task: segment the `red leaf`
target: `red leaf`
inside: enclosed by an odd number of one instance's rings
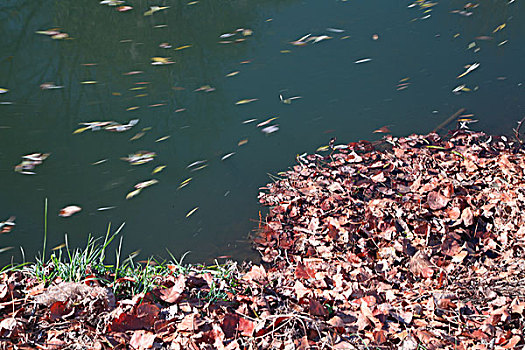
[[[57,301],[51,305],[50,310],[50,318],[54,321],[61,318],[69,312],[68,308],[67,307],[67,302],[59,301]]]
[[[386,126],[384,126],[378,129],[373,131],[373,133],[389,133],[391,132],[389,128]]]
[[[315,273],[312,269],[305,267],[305,265],[300,262],[298,262],[295,272],[295,276],[299,278],[310,279],[308,278],[313,278],[315,277]]]
[[[150,303],[143,303],[137,307],[136,314],[121,313],[118,318],[113,319],[109,327],[110,330],[116,332],[124,332],[129,330],[150,329],[153,325],[160,311],[158,307]]]
[[[131,346],[136,349],[148,349],[152,348],[156,337],[152,332],[141,330],[137,330],[139,331],[135,331],[130,341],[130,346]]]
[[[520,342],[521,338],[519,335],[516,335],[512,337],[506,344],[502,346],[503,348],[508,349],[513,348]]]

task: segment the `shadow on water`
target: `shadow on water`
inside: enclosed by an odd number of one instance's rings
[[[88,233],[104,233],[108,222],[118,225],[125,220],[124,243],[128,253],[140,248],[144,257],[154,253],[164,256],[166,247],[178,257],[190,249],[190,261],[211,261],[220,255],[233,255],[241,259],[257,256],[249,249],[247,234],[256,227],[260,208],[257,203],[258,188],[270,181],[266,173],[275,173],[291,166],[297,153],[311,152],[334,136],[341,142],[381,137],[371,131],[387,124],[395,135],[429,131],[463,106],[478,119],[477,128],[497,133],[507,133],[523,115],[523,70],[519,59],[523,54],[525,25],[521,4],[496,1],[481,4],[469,18],[449,12],[464,7],[464,2],[439,3],[425,20],[423,10],[407,7],[411,2],[373,1],[229,1],[200,1],[193,6],[181,1],[166,1],[154,4],[171,8],[144,17],[151,2],[132,1],[133,10],[124,14],[95,2],[55,1],[4,1],[0,7],[0,48],[0,86],[10,89],[0,100],[14,104],[0,105],[0,194],[0,220],[15,214],[18,223],[14,231],[1,237],[0,246],[23,246],[28,257],[41,249],[44,197],[49,199],[49,248],[61,244],[66,232],[72,245],[82,245]],[[138,125],[126,133],[92,132],[73,134],[81,122],[100,120],[127,121],[140,118]],[[34,152],[49,152],[52,156],[36,169],[37,175],[23,176],[12,171],[22,155]],[[120,159],[141,149],[157,152],[155,161],[146,165],[132,166]],[[245,27],[254,31],[242,43],[221,45],[219,35]],[[309,33],[329,35],[333,38],[299,48],[289,43]],[[124,200],[134,184],[153,178],[160,181],[131,200]],[[54,40],[34,32],[59,27],[73,39]],[[281,130],[266,136],[255,124],[273,117]],[[57,217],[59,209],[70,204],[80,205],[84,210],[68,219]],[[480,61],[480,68],[463,79],[456,79],[465,65]],[[173,65],[151,66],[151,57],[172,57]],[[194,172],[186,167],[197,160],[207,160],[208,167]],[[473,91],[454,95],[451,90],[463,83]],[[21,257],[15,249],[2,255],[2,262]],[[303,97],[286,105],[279,100],[279,95]],[[43,82],[53,82],[63,89],[40,90]],[[396,91],[396,86],[405,77],[410,84],[406,90]],[[247,105],[235,105],[236,100],[255,98],[259,99]],[[193,91],[206,84],[216,89],[212,92]],[[166,164],[165,171],[152,175],[153,168]],[[145,128],[143,137],[130,142],[130,138]],[[501,23],[507,23],[506,29],[491,33]],[[493,36],[493,40],[475,40],[480,35]],[[370,57],[370,63],[353,64],[357,60]],[[189,184],[179,190],[180,183],[191,177]],[[343,29],[343,33],[329,32],[327,28]],[[481,50],[467,49],[472,41]],[[170,49],[160,48],[159,43],[170,43]],[[154,142],[163,136],[171,136],[163,142]],[[116,207],[105,211],[96,210],[102,207]],[[242,123],[256,117],[256,123]],[[134,75],[123,74],[132,71],[142,71]],[[223,155],[236,153],[223,161]],[[228,78],[227,73],[241,72]],[[198,206],[190,217],[185,215]]]

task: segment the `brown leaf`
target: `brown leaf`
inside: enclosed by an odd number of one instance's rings
[[[152,332],[142,330],[138,330],[134,332],[132,337],[130,341],[130,346],[136,349],[148,349],[152,348],[156,337]]]
[[[432,277],[434,272],[429,261],[425,254],[419,251],[410,259],[410,270],[414,275],[419,277],[428,278]]]
[[[431,210],[438,210],[443,208],[447,206],[449,199],[437,192],[433,191],[429,193],[427,197],[427,202]]]
[[[257,283],[262,284],[266,282],[267,276],[266,272],[263,266],[253,265],[255,266],[252,266],[251,270],[243,276],[243,279],[249,281],[253,281]]]
[[[255,326],[254,322],[245,318],[241,317],[239,319],[238,329],[241,333],[241,335],[249,337],[251,337],[254,331]]]
[[[317,301],[313,299],[310,299],[309,302],[309,311],[311,315],[324,317],[328,315],[328,311],[326,309],[322,304]]]
[[[190,314],[185,316],[181,322],[177,325],[177,330],[180,332],[194,332],[198,329],[197,320],[198,314]]]
[[[294,290],[296,294],[297,300],[299,300],[304,297],[304,296],[310,292],[310,290],[306,288],[305,287],[300,281],[296,281],[294,285]]]
[[[239,316],[235,314],[229,313],[227,314],[226,314],[221,324],[221,327],[223,331],[226,338],[231,338],[235,336],[237,332],[237,330],[239,323]]]
[[[162,300],[169,303],[174,303],[178,302],[181,298],[181,296],[185,289],[186,283],[186,278],[183,274],[179,274],[179,276],[174,280],[175,284],[168,288],[160,290],[159,297]]]
[[[465,226],[470,226],[474,223],[474,219],[473,214],[470,208],[468,207],[464,209],[461,215],[461,218]]]
[[[461,217],[461,212],[460,208],[456,207],[454,207],[446,209],[446,212],[450,220],[456,220]]]

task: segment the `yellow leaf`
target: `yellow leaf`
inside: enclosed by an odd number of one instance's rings
[[[179,47],[178,47],[173,50],[181,50],[192,47],[192,45],[184,45]]]
[[[500,25],[493,30],[493,33],[495,33],[505,28],[506,27],[506,23],[504,23]]]
[[[81,84],[95,84],[98,82],[96,81],[85,81],[81,82]]]
[[[259,100],[257,99],[242,99],[244,100],[240,100],[235,103],[236,105],[240,105],[249,103]]]
[[[89,127],[83,127],[78,129],[77,129],[72,133],[75,134],[81,133],[89,129],[91,128]]]
[[[127,194],[126,197],[127,200],[132,198],[139,194],[140,193],[142,189],[138,188],[140,189],[137,189]]]
[[[130,141],[133,141],[138,139],[144,136],[145,134],[144,132],[140,132],[138,133],[132,137],[131,136]]]
[[[154,62],[156,62],[164,64],[170,63],[169,58],[163,57],[153,57],[150,59]]]
[[[167,135],[169,136],[164,136],[154,141],[156,142],[160,142],[166,140],[172,136]]]
[[[139,108],[138,106],[132,106],[134,107],[130,107],[126,109],[126,111],[130,111],[135,110]]]
[[[160,165],[162,166],[157,166],[152,172],[152,174],[155,174],[161,172],[166,166],[164,165]]]
[[[226,75],[226,77],[232,77],[240,73],[238,72],[240,71],[236,71],[232,72]]]

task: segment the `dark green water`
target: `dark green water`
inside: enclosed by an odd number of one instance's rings
[[[387,125],[394,135],[429,132],[462,106],[479,121],[472,128],[507,134],[524,113],[523,103],[525,11],[520,1],[483,1],[468,17],[450,11],[463,9],[466,1],[444,1],[431,8],[409,7],[410,1],[374,0],[319,0],[293,1],[201,0],[193,5],[183,1],[128,1],[135,9],[122,13],[97,1],[3,1],[0,5],[0,87],[10,90],[0,96],[0,221],[16,215],[16,228],[0,237],[0,247],[15,247],[0,255],[0,261],[21,260],[20,245],[29,258],[42,249],[44,201],[48,197],[48,250],[62,243],[66,232],[72,247],[83,244],[88,234],[103,235],[110,221],[115,228],[123,222],[124,252],[140,249],[142,258],[154,254],[165,256],[167,247],[176,257],[190,250],[189,261],[211,261],[220,255],[233,255],[240,259],[253,257],[247,237],[259,218],[258,189],[270,180],[267,173],[276,173],[293,164],[296,154],[314,151],[336,136],[338,143],[382,137],[372,131]],[[82,122],[112,120],[123,123],[135,118],[141,121],[129,131],[115,134],[104,130],[72,134]],[[36,152],[52,153],[48,159],[35,168],[36,175],[24,175],[13,171],[23,155]],[[135,166],[119,159],[140,150],[157,152],[154,162]],[[136,183],[154,178],[160,181],[130,200],[124,199]],[[289,43],[310,33],[314,36],[327,35],[332,38],[298,47]],[[71,39],[57,40],[34,32],[56,28],[69,34]],[[60,209],[72,203],[83,208],[81,212],[65,219],[57,216]],[[279,131],[265,135],[256,124],[273,117]],[[223,39],[219,36],[239,28],[251,29],[254,34]],[[175,64],[151,65],[151,57],[171,57]],[[187,166],[197,160],[207,160],[208,167],[193,172]],[[480,62],[480,67],[459,80],[465,65]],[[171,7],[148,16],[142,15],[153,5]],[[41,90],[40,85],[51,81],[62,89]],[[464,83],[470,90],[456,95],[451,90]],[[289,104],[281,102],[280,97],[302,96]],[[193,91],[206,84],[216,89],[211,92]],[[146,127],[145,136],[130,142],[131,138]],[[220,40],[247,39],[241,43],[223,44]],[[411,83],[402,91],[395,90],[400,81]],[[259,99],[249,104],[235,105],[241,99]],[[153,168],[166,164],[164,171],[151,175]],[[178,190],[180,183],[191,176],[190,184]],[[354,61],[370,57],[371,61],[355,65]],[[479,36],[492,36],[493,40],[475,40]],[[172,48],[160,48],[160,43],[169,43]],[[135,75],[123,75],[131,71],[143,71]],[[231,152],[237,152],[225,160],[220,159]],[[171,137],[161,142],[154,142],[163,136]],[[99,212],[98,207],[116,207]],[[185,217],[195,206],[200,209]],[[189,44],[189,49],[173,50]],[[507,26],[493,33],[504,22]]]

